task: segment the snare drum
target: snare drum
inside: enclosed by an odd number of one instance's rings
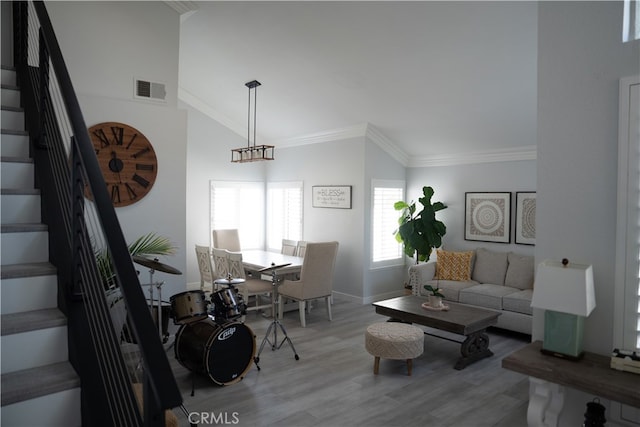
[[[198,322],[193,322],[182,326],[176,335],[175,348],[175,357],[180,364],[189,370],[206,375],[214,382],[219,385],[225,385],[232,384],[241,380],[251,366],[256,350],[255,336],[252,330],[244,324],[237,322],[231,322],[224,324],[218,324],[209,318]]]
[[[176,294],[170,297],[171,309],[175,324],[182,324],[194,322],[208,318],[207,309],[204,292],[200,290],[195,290]]]
[[[228,288],[216,292],[211,295],[211,298],[215,308],[214,311],[214,316],[216,320],[231,320],[243,315],[245,308],[241,295],[237,294],[236,288]]]

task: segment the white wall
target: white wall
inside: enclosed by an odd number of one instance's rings
[[[211,242],[210,229],[210,180],[231,181],[264,181],[265,168],[264,163],[249,163],[239,164],[231,163],[231,149],[246,145],[246,140],[207,116],[189,107],[188,112],[188,142],[186,176],[186,216],[188,220],[186,224],[186,238],[187,268],[186,283],[200,283],[198,266],[195,256],[195,244],[209,246]]]
[[[619,77],[640,73],[640,42],[622,44],[622,2],[539,2],[538,59],[538,98],[537,231],[536,260],[567,258],[574,261],[593,264],[597,306],[587,320],[585,327],[585,350],[607,355],[612,350],[613,302],[617,168],[618,84]],[[560,421],[561,425],[581,425],[586,404],[593,396],[571,391]],[[534,339],[543,339],[542,311],[534,312]]]
[[[304,222],[303,239],[307,241],[339,241],[339,247],[334,280],[334,291],[358,297],[362,296],[363,286],[362,265],[364,261],[362,248],[365,188],[363,183],[364,169],[364,138],[353,138],[344,140],[280,149],[276,145],[275,160],[267,165],[267,179],[271,181],[304,181]],[[312,189],[313,185],[352,185],[352,209],[317,208],[312,206]]]
[[[361,247],[363,260],[362,266],[364,279],[362,293],[364,303],[370,303],[375,301],[404,294],[405,274],[407,270],[406,265],[371,269],[372,242],[371,238],[372,216],[372,179],[406,181],[406,170],[404,166],[393,158],[378,145],[368,138],[365,147],[365,173],[364,177],[365,207],[363,228],[364,236]],[[390,234],[389,239],[395,238]]]
[[[437,212],[437,218],[444,222],[447,228],[447,232],[443,239],[443,249],[450,250],[465,250],[483,247],[498,251],[509,251],[526,255],[533,255],[533,246],[527,245],[515,244],[513,231],[515,227],[515,193],[519,191],[536,191],[536,160],[528,161],[512,161],[424,168],[409,168],[407,172],[407,200],[416,200],[422,196],[422,186],[432,186],[435,192],[432,201],[440,201],[447,205],[447,209]],[[511,192],[512,203],[510,244],[489,242],[471,241],[464,240],[465,208],[465,192]]]
[[[127,243],[142,235],[152,232],[168,237],[179,249],[176,255],[160,259],[165,263],[185,272],[186,174],[186,113],[176,108],[180,16],[162,2],[47,2],[47,6],[88,127],[101,122],[116,121],[128,124],[138,129],[151,141],[158,159],[158,174],[153,188],[142,200],[132,205],[116,209]],[[167,104],[133,100],[133,77],[142,77],[164,82],[167,89]],[[153,279],[164,281],[163,298],[184,290],[187,276],[156,272]],[[142,283],[148,283],[148,269],[137,265]]]

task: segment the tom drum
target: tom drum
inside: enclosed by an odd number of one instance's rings
[[[170,297],[171,309],[174,319],[174,324],[182,324],[196,322],[205,319],[208,315],[204,292],[200,290],[188,291],[176,294]]]

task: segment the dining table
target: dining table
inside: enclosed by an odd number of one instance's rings
[[[299,274],[302,268],[304,258],[296,256],[281,254],[281,253],[262,250],[242,250],[242,256],[243,264],[246,270],[256,271],[273,266],[286,265],[281,268],[276,269],[277,276],[282,276],[286,275]],[[267,271],[262,274],[266,274],[271,275],[271,271]]]

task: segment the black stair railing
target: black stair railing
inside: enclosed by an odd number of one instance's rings
[[[182,399],[162,343],[152,318],[96,157],[78,101],[45,6],[41,1],[13,2],[14,26],[14,61],[25,114],[25,124],[30,136],[30,147],[36,170],[36,186],[41,190],[43,222],[48,225],[50,261],[58,268],[58,306],[67,315],[69,335],[69,359],[81,378],[82,424],[89,426],[164,426],[165,410],[181,406]],[[119,329],[114,328],[114,308],[118,303],[126,307],[126,316],[136,338],[137,346],[134,353],[124,353]],[[99,270],[96,255],[98,249],[107,251],[114,274],[106,283]],[[132,382],[142,382],[143,398],[143,412],[139,410]],[[106,299],[115,292],[118,298]]]

